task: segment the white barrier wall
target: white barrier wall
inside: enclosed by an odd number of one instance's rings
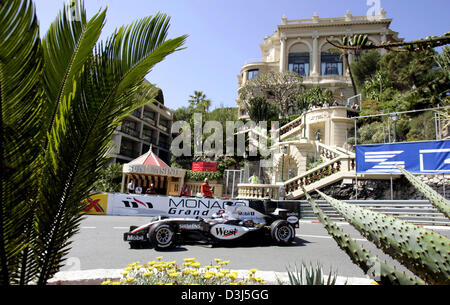
[[[194,217],[198,216],[205,217],[210,217],[221,210],[225,210],[225,203],[230,201],[236,204],[240,204],[246,206],[250,205],[247,200],[234,200],[218,199],[204,198],[182,197],[147,195],[128,194],[118,193],[108,193],[107,215],[140,216],[155,216],[186,217]]]

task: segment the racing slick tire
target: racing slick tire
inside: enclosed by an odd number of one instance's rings
[[[155,225],[150,229],[149,236],[150,241],[156,250],[166,250],[175,247],[176,243],[176,233],[173,225],[166,222],[162,222]]]
[[[276,243],[280,245],[287,245],[291,244],[295,237],[295,230],[291,224],[288,221],[280,219],[273,222],[270,227],[270,233],[272,240]]]

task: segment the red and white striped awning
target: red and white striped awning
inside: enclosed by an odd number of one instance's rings
[[[130,165],[149,165],[161,167],[170,167],[156,155],[150,150],[150,151],[133,160],[128,163]]]

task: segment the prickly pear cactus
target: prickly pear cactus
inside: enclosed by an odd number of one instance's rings
[[[313,209],[313,211],[329,233],[337,243],[340,248],[347,253],[353,262],[357,265],[367,274],[373,279],[382,284],[386,284],[413,285],[422,284],[424,283],[409,276],[405,273],[388,264],[372,253],[360,245],[347,234],[340,229],[337,225],[328,218],[309,195],[303,187],[303,190]]]
[[[403,168],[397,167],[405,176],[428,200],[442,213],[448,218],[450,218],[450,201],[446,199],[429,186]]]
[[[427,283],[432,284],[450,284],[450,239],[430,230],[425,229],[391,216],[369,210],[355,205],[351,205],[328,196],[317,190],[316,191],[332,206],[353,226],[364,236],[384,252],[398,261],[416,275]]]

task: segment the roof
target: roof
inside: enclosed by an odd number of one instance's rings
[[[148,152],[133,160],[128,163],[130,165],[149,165],[161,167],[170,167],[156,155],[150,150]]]

